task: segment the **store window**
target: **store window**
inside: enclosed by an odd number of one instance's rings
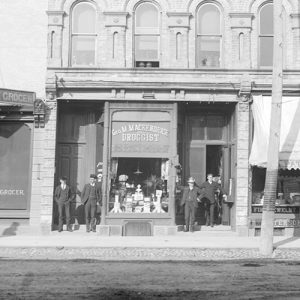
[[[20,122],[2,122],[0,126],[0,203],[0,210],[27,210],[30,197],[29,182],[30,184],[30,167],[31,145],[31,124],[27,124]]]
[[[276,198],[275,202],[276,206],[275,211],[277,213],[299,213],[300,201],[300,170],[290,169],[292,170],[283,169],[278,170],[278,178],[276,192]],[[266,168],[252,167],[252,213],[262,213],[262,209],[264,197],[265,182],[266,176]]]
[[[144,2],[137,7],[135,11],[135,27],[134,34],[135,52],[134,56],[135,62],[135,67],[159,67],[160,45],[160,14],[158,8],[152,3],[148,2]]]
[[[110,191],[109,198],[108,213],[145,213],[152,214],[156,213],[161,214],[168,213],[169,201],[170,167],[170,163],[169,159],[171,151],[170,122],[170,114],[166,112],[142,111],[120,111],[114,113],[112,118],[111,133]]]
[[[216,5],[212,4],[203,4],[199,9],[197,16],[197,47],[196,45],[197,53],[197,66],[200,68],[216,68],[220,67],[221,63],[221,51],[222,43],[221,24],[220,13],[219,9]]]
[[[71,42],[71,66],[95,66],[96,40],[97,36],[96,31],[96,12],[95,8],[91,3],[85,2],[80,2],[73,8],[72,15]]]
[[[271,67],[273,62],[273,5],[272,3],[268,3],[261,7],[259,14],[259,65],[262,67]]]

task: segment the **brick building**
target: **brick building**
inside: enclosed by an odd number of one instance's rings
[[[74,225],[83,223],[79,194],[91,173],[97,173],[102,180],[103,198],[100,233],[109,235],[131,234],[140,230],[149,234],[172,234],[182,218],[178,204],[177,183],[184,184],[189,176],[195,176],[197,183],[204,182],[207,172],[221,177],[222,183],[228,194],[228,202],[222,204],[221,223],[244,235],[259,233],[265,174],[265,160],[254,152],[261,147],[259,135],[264,127],[259,127],[259,113],[268,114],[259,104],[270,102],[272,76],[273,6],[272,1],[253,0],[249,1],[227,0],[214,1],[184,0],[170,1],[104,0],[84,1],[62,0],[48,0],[48,17],[45,127],[35,128],[33,142],[32,189],[28,219],[31,228],[42,228],[46,231],[56,228],[56,210],[53,200],[53,191],[59,176],[67,176],[76,196],[73,203]],[[298,0],[286,0],[283,5],[284,39],[284,99],[288,104],[288,113],[297,112],[299,98],[300,60],[300,10]],[[290,235],[298,225],[300,185],[298,187],[299,167],[296,147],[285,147],[287,155],[282,158],[278,191],[277,228],[280,233]],[[298,136],[290,131],[288,135],[297,144]],[[203,217],[200,211],[197,216],[199,224],[203,224]],[[298,127],[296,120],[289,128]],[[141,191],[136,189],[139,183]]]

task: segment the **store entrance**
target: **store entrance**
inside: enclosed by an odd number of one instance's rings
[[[234,111],[233,107],[220,106],[219,108],[198,105],[198,106],[190,104],[190,107],[185,107],[185,115],[182,114],[179,119],[178,134],[178,140],[182,137],[182,143],[179,143],[179,158],[182,169],[180,178],[182,186],[186,186],[187,179],[191,176],[195,178],[197,186],[200,185],[207,180],[207,175],[212,173],[214,181],[218,182],[227,193],[232,193],[232,186],[230,186],[234,177],[234,159],[234,151],[235,147],[234,138],[235,133],[234,124]],[[222,200],[222,193],[216,194],[215,221],[215,225],[231,225],[230,206]],[[204,203],[200,202],[196,215],[196,221],[198,225],[205,225],[206,219]],[[183,208],[178,207],[177,214],[177,223],[184,222],[183,212]],[[180,197],[178,195],[178,203]]]

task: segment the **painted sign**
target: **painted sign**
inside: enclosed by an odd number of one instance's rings
[[[288,219],[275,219],[274,222],[274,227],[280,228],[291,227],[293,228],[300,227],[300,219],[290,219],[286,218]],[[252,224],[251,225],[255,227],[261,227],[261,219],[254,219],[256,220],[251,220]]]
[[[112,138],[112,157],[167,157],[170,150],[170,132],[169,128],[170,126],[169,122],[112,122],[112,130],[111,134]]]
[[[4,103],[22,105],[26,104],[29,105],[33,105],[33,104],[35,100],[35,93],[31,92],[21,91],[12,90],[4,89],[0,89],[0,103],[2,102]]]
[[[275,213],[280,214],[299,214],[300,210],[300,207],[294,206],[281,206],[283,207],[277,206],[279,207],[275,207]],[[263,207],[261,206],[252,206],[252,213],[262,213],[263,209]]]
[[[27,209],[27,206],[29,194],[29,182],[30,158],[31,136],[31,129],[28,125],[21,122],[3,122],[0,127],[0,210],[23,210]]]

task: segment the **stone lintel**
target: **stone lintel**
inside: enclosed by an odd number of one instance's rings
[[[108,12],[103,12],[106,18],[105,21],[105,26],[108,27],[126,27],[127,25],[127,19],[128,13],[126,12],[120,12],[106,11]]]
[[[191,13],[181,12],[167,12],[168,20],[168,27],[185,27],[189,28],[190,24],[190,19]]]
[[[231,19],[231,28],[252,28],[252,20],[254,16],[254,14],[250,13],[230,13],[229,15]]]

